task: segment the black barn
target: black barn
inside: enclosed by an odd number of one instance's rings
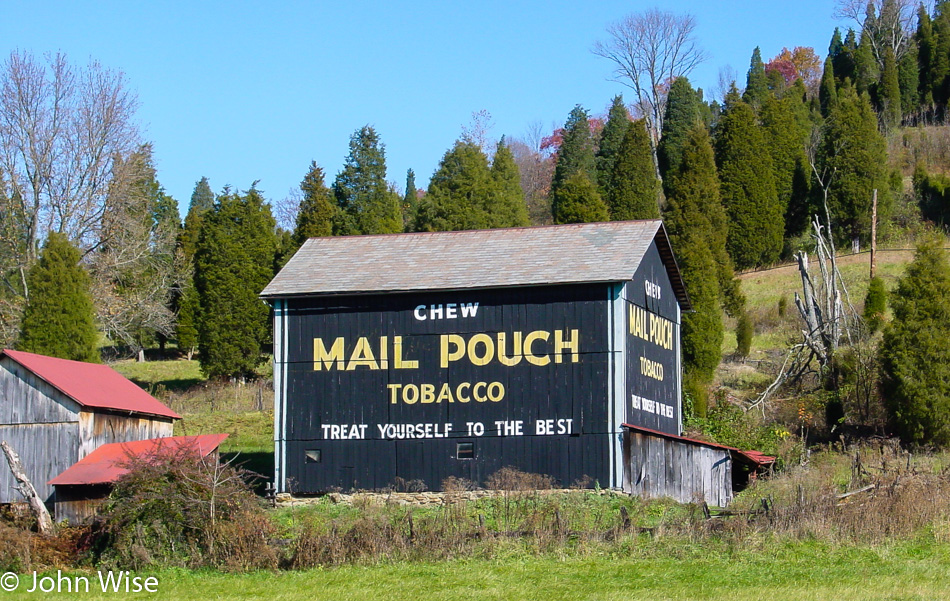
[[[321,238],[309,239],[261,294],[274,307],[276,483],[279,491],[311,493],[335,489],[380,489],[401,480],[422,480],[429,489],[436,489],[451,475],[480,483],[504,465],[555,477],[563,486],[582,481],[620,489],[624,476],[623,423],[673,435],[682,433],[680,316],[690,306],[662,222],[652,220],[477,231]]]

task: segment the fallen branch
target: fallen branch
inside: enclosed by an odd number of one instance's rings
[[[860,489],[837,495],[838,500],[844,499],[857,494],[869,491],[876,488],[877,484],[871,484]]]
[[[47,535],[53,533],[53,523],[49,513],[23,469],[19,456],[6,441],[2,441],[0,444],[12,473],[19,485],[13,486],[28,502],[37,521],[38,530],[40,534]]]

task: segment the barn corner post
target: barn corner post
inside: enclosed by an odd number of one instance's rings
[[[281,493],[288,492],[286,479],[285,421],[285,413],[287,370],[287,345],[286,326],[287,300],[274,300],[270,303],[273,309],[274,329],[273,338],[274,342],[273,353],[274,403],[274,487],[275,493]]]

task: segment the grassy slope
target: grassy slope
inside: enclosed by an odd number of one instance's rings
[[[758,601],[762,599],[825,599],[917,601],[945,598],[946,574],[950,564],[950,544],[919,541],[875,548],[829,547],[810,542],[739,549],[710,546],[692,546],[681,540],[671,544],[629,549],[629,553],[557,558],[518,556],[493,560],[465,559],[451,562],[383,564],[297,572],[236,574],[178,571],[159,572],[158,594],[137,596],[168,601],[200,598],[231,599],[269,598],[282,601],[324,599],[397,600],[504,599],[510,601],[542,599],[548,601],[589,599]],[[88,599],[117,598],[116,594],[91,594],[81,596]],[[45,599],[68,599],[70,594],[42,594]],[[31,598],[25,592],[7,598]]]

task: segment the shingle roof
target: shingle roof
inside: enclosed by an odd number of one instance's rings
[[[205,457],[216,450],[228,434],[203,435],[157,438],[128,442],[104,444],[48,482],[51,485],[82,485],[112,483],[128,471],[127,463],[131,457],[144,458],[163,453],[174,454],[183,450],[192,450],[201,457]]]
[[[0,355],[8,357],[84,407],[103,409],[122,412],[146,414],[177,419],[179,415],[122,375],[106,365],[81,362],[62,359],[21,351],[3,350]]]
[[[468,231],[310,238],[260,294],[266,299],[329,294],[356,294],[378,292],[404,292],[443,289],[451,290],[538,285],[627,281],[631,279],[651,243],[656,240],[683,310],[689,309],[689,302],[671,251],[665,228],[660,220],[646,220]]]

